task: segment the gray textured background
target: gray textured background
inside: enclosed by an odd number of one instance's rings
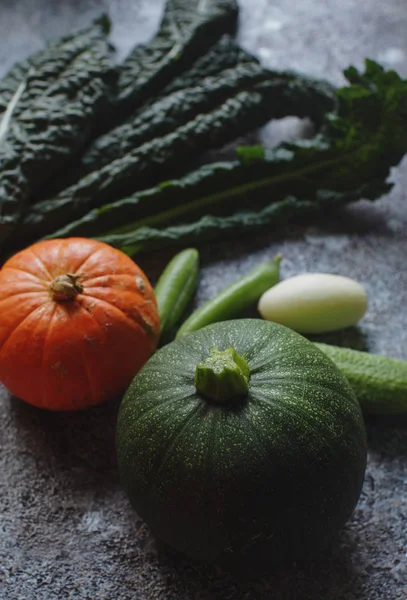
[[[51,415],[30,407],[0,391],[0,600],[245,600],[407,600],[407,419],[368,420],[369,463],[362,497],[351,521],[342,533],[340,545],[320,562],[263,576],[229,575],[213,568],[192,564],[159,546],[130,508],[118,482],[113,443],[117,404],[110,404],[77,415]],[[282,273],[284,277],[306,270],[327,271],[355,276],[366,286],[370,299],[369,310],[358,331],[349,332],[346,341],[358,347],[407,359],[407,217],[406,212],[407,160],[392,173],[395,186],[391,194],[374,205],[362,202],[346,210],[340,220],[292,229],[280,240],[272,233],[234,243],[214,244],[202,253],[202,273],[196,302],[204,301],[260,260],[280,250],[283,254]],[[404,0],[340,0],[241,0],[241,42],[271,66],[296,68],[341,84],[341,70],[350,63],[360,66],[366,55],[407,76],[407,6]],[[0,72],[4,72],[14,61],[41,47],[44,39],[84,25],[102,10],[108,10],[114,23],[112,37],[121,58],[133,43],[148,39],[158,24],[162,0],[2,0],[0,11]],[[140,259],[139,263],[153,281],[170,255],[157,253]],[[293,119],[280,125],[272,124],[264,135],[273,140],[296,133],[302,127]],[[331,340],[342,344],[343,340],[333,335]]]

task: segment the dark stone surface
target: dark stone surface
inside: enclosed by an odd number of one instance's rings
[[[75,415],[54,415],[36,410],[0,391],[0,600],[264,600],[407,600],[407,419],[368,420],[369,462],[364,489],[357,509],[330,555],[309,565],[261,575],[229,575],[211,567],[192,564],[160,547],[130,508],[118,482],[114,449],[114,430],[117,402]],[[283,254],[282,273],[284,277],[307,270],[327,271],[355,276],[366,286],[370,299],[369,311],[358,329],[331,340],[407,359],[407,234],[406,197],[407,161],[394,171],[395,186],[391,194],[373,205],[361,202],[343,212],[342,219],[294,230],[281,239],[265,233],[254,240],[214,244],[202,252],[202,272],[197,302],[202,302],[262,259],[280,250]],[[271,65],[296,68],[341,83],[341,70],[351,62],[359,66],[366,55],[407,74],[407,13],[404,0],[389,0],[384,4],[373,0],[302,0],[242,0],[241,41]],[[134,42],[147,39],[158,23],[161,0],[18,0],[2,0],[0,11],[0,71],[4,71],[16,60],[41,47],[44,39],[82,25],[103,10],[110,10],[114,25],[112,36],[121,57]],[[141,265],[153,280],[169,256],[159,254],[140,259]],[[297,131],[299,122],[287,120],[281,128],[273,124],[267,129],[274,139]]]

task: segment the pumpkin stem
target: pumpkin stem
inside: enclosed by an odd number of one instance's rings
[[[49,286],[50,295],[53,300],[58,302],[71,301],[75,299],[77,295],[83,292],[83,286],[78,281],[79,275],[67,273],[56,277]]]
[[[249,387],[250,369],[245,359],[237,353],[232,346],[223,351],[218,350],[215,346],[210,348],[208,357],[196,366],[194,381],[197,392],[208,398],[220,403],[223,403],[231,399],[243,396],[247,394]]]

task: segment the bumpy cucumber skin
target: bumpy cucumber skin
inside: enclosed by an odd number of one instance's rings
[[[196,289],[198,279],[199,267],[199,253],[197,249],[193,248],[187,248],[173,257],[164,270],[158,280],[154,290],[156,296],[161,326],[161,337],[165,336],[177,325],[181,318]]]
[[[191,314],[189,318],[183,323],[176,334],[176,339],[180,337],[214,323],[231,319],[238,316],[244,310],[259,299],[264,292],[273,286],[279,281],[280,273],[280,264],[282,257],[279,253],[272,259],[261,263],[244,276],[224,289],[213,298],[201,306]]]
[[[363,352],[347,348],[333,346],[321,343],[316,343],[317,347],[321,350],[333,361],[350,383],[358,399],[364,414],[379,415],[386,415],[407,413],[407,361],[397,359],[380,355]]]

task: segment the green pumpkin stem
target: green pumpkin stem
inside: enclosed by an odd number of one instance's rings
[[[218,350],[216,347],[211,347],[209,351],[209,356],[201,362],[197,364],[195,372],[194,381],[197,392],[208,398],[220,403],[223,403],[235,398],[240,398],[247,394],[249,387],[250,369],[245,359],[237,353],[232,346],[223,351]]]

